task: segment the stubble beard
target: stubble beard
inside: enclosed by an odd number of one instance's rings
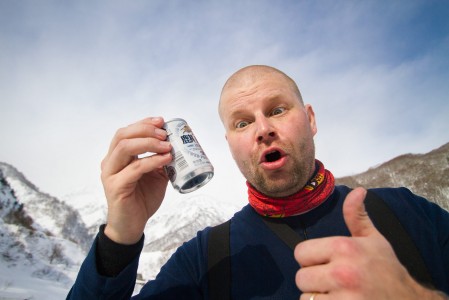
[[[291,195],[302,189],[310,179],[314,171],[315,165],[315,148],[313,142],[312,145],[309,149],[305,145],[301,150],[302,156],[289,156],[292,161],[292,166],[289,168],[268,174],[263,170],[257,169],[257,163],[252,163],[253,169],[249,164],[244,162],[242,172],[245,177],[249,182],[253,186],[260,192],[271,197],[283,197]]]

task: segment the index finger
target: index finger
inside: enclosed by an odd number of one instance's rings
[[[357,246],[351,237],[337,236],[335,237],[327,237],[308,240],[298,244],[295,248],[294,253],[295,258],[300,265],[304,267],[329,263],[333,257],[343,255],[343,256],[352,255],[357,251]]]
[[[167,136],[166,131],[160,128],[164,125],[164,120],[160,117],[154,118],[147,118],[123,128],[118,129],[112,140],[107,154],[101,163],[101,169],[103,174],[114,174],[121,170],[133,161],[140,154],[148,152],[163,153],[170,151],[165,141]]]
[[[149,117],[127,126],[128,127],[121,128],[117,131],[112,140],[109,148],[107,156],[111,154],[121,140],[142,137],[155,137],[161,140],[166,140],[166,134],[165,130],[161,129],[164,123],[163,117]]]

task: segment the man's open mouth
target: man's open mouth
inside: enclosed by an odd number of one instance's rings
[[[265,161],[268,162],[273,162],[279,160],[281,157],[281,153],[279,151],[275,150],[275,151],[268,153],[265,155]]]

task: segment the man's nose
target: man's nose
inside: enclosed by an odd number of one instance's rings
[[[269,119],[265,117],[261,117],[256,121],[257,125],[257,129],[256,138],[258,142],[265,142],[270,140],[274,138],[276,135],[274,128],[271,123]]]

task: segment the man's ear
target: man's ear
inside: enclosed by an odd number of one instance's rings
[[[310,104],[306,104],[305,107],[306,115],[307,115],[311,130],[314,136],[317,132],[317,128],[316,123],[315,114],[311,105]]]

